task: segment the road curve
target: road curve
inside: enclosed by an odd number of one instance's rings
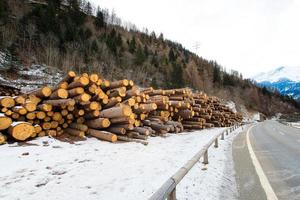
[[[300,200],[300,129],[295,128],[284,125],[276,121],[269,120],[258,124],[251,129],[249,133],[250,142],[257,158],[278,199],[287,200]],[[233,145],[233,151],[236,173],[236,177],[240,195],[240,199],[266,199],[265,193],[262,190],[262,186],[261,186],[248,151],[246,151],[247,147],[246,138],[246,131],[238,136]]]

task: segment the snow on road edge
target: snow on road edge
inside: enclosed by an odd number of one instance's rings
[[[219,140],[219,148],[214,148],[212,145],[209,149],[209,163],[206,167],[202,163],[203,159],[195,165],[186,176],[178,186],[177,189],[178,194],[177,195],[178,199],[199,200],[214,200],[221,199],[219,200],[228,199],[233,200],[238,199],[238,195],[237,186],[236,182],[235,177],[234,165],[232,155],[232,143],[236,135],[239,133],[240,129],[237,130],[229,134],[229,136],[225,136],[225,140]]]
[[[113,144],[90,138],[84,141],[73,144],[64,143],[50,138],[40,138],[31,142],[35,146],[24,146],[20,147],[13,144],[0,146],[0,199],[45,199],[80,199],[147,199],[173,174],[214,136],[224,130],[224,128],[216,128],[214,129],[171,135],[166,138],[157,137],[149,139],[149,145],[145,146],[135,143],[123,143]],[[219,190],[228,185],[224,183],[229,181],[232,186],[232,174],[226,172],[233,172],[230,162],[231,139],[220,142],[220,148],[210,150],[210,164],[208,170],[204,171],[198,168],[192,169],[201,177],[192,177],[192,181],[187,185],[203,183],[199,193],[207,195],[204,199],[213,199],[220,194]],[[178,197],[185,199],[199,199],[193,191],[186,196],[184,191],[186,187],[182,187]],[[42,145],[46,141],[50,145]],[[227,171],[223,166],[230,167]],[[30,155],[21,155],[26,152]]]

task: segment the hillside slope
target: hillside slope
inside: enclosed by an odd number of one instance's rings
[[[84,71],[101,73],[106,79],[117,79],[126,77],[132,79],[141,86],[152,86],[164,88],[190,87],[196,90],[201,90],[211,95],[215,95],[227,100],[232,100],[238,104],[243,104],[249,109],[257,110],[271,116],[278,112],[294,112],[298,110],[295,106],[300,107],[298,103],[287,97],[271,93],[258,87],[249,80],[244,80],[238,72],[233,71],[228,74],[218,63],[204,59],[187,50],[180,44],[165,39],[163,34],[157,35],[153,32],[137,30],[134,25],[124,28],[121,24],[121,19],[103,9],[98,9],[94,17],[91,4],[77,0],[41,0],[37,1],[19,0],[0,0],[0,6],[2,10],[0,17],[1,30],[0,47],[3,51],[9,51],[25,68],[34,65],[43,65],[56,67],[63,71],[74,70],[80,73]]]

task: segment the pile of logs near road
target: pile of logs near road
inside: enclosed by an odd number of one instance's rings
[[[215,97],[209,97],[203,93],[194,93],[188,88],[166,90],[149,88],[140,88],[133,83],[133,81],[125,79],[111,82],[101,78],[96,74],[90,74],[84,73],[80,75],[76,75],[74,71],[70,71],[65,78],[53,88],[47,86],[25,94],[5,96],[0,96],[0,140],[0,144],[5,142],[8,137],[17,141],[23,141],[30,138],[46,136],[55,137],[64,134],[80,137],[90,136],[103,140],[113,142],[118,140],[125,141],[132,141],[147,144],[147,138],[151,136],[163,136],[167,133],[178,133],[188,129],[199,129],[230,126],[241,121],[243,116],[234,113],[227,107],[220,103],[219,99]]]

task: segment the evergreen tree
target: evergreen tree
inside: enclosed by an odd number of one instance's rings
[[[149,52],[148,47],[147,45],[144,45],[144,53],[145,57],[148,57],[149,56]]]
[[[216,83],[220,84],[221,82],[221,71],[218,65],[217,67],[216,64],[213,68],[213,82]]]
[[[0,26],[6,24],[6,23],[8,19],[9,13],[9,9],[8,4],[6,0],[0,0]]]
[[[173,49],[171,48],[169,51],[169,58],[170,62],[174,62],[176,59]]]
[[[104,19],[104,15],[102,11],[101,12],[100,7],[98,7],[97,10],[95,22],[95,26],[99,29],[105,27],[106,25]]]
[[[144,54],[143,50],[139,44],[136,52],[135,55],[135,64],[138,65],[144,64],[142,63],[144,62],[146,58]]]
[[[92,6],[90,2],[87,2],[85,6],[84,10],[87,15],[92,15],[93,14],[93,10]]]
[[[129,51],[130,53],[134,53],[136,49],[136,41],[134,36],[133,36],[129,44]]]
[[[173,63],[172,66],[173,68],[171,76],[172,86],[173,87],[177,88],[182,87],[184,86],[183,73],[182,67],[178,64],[177,63]]]

